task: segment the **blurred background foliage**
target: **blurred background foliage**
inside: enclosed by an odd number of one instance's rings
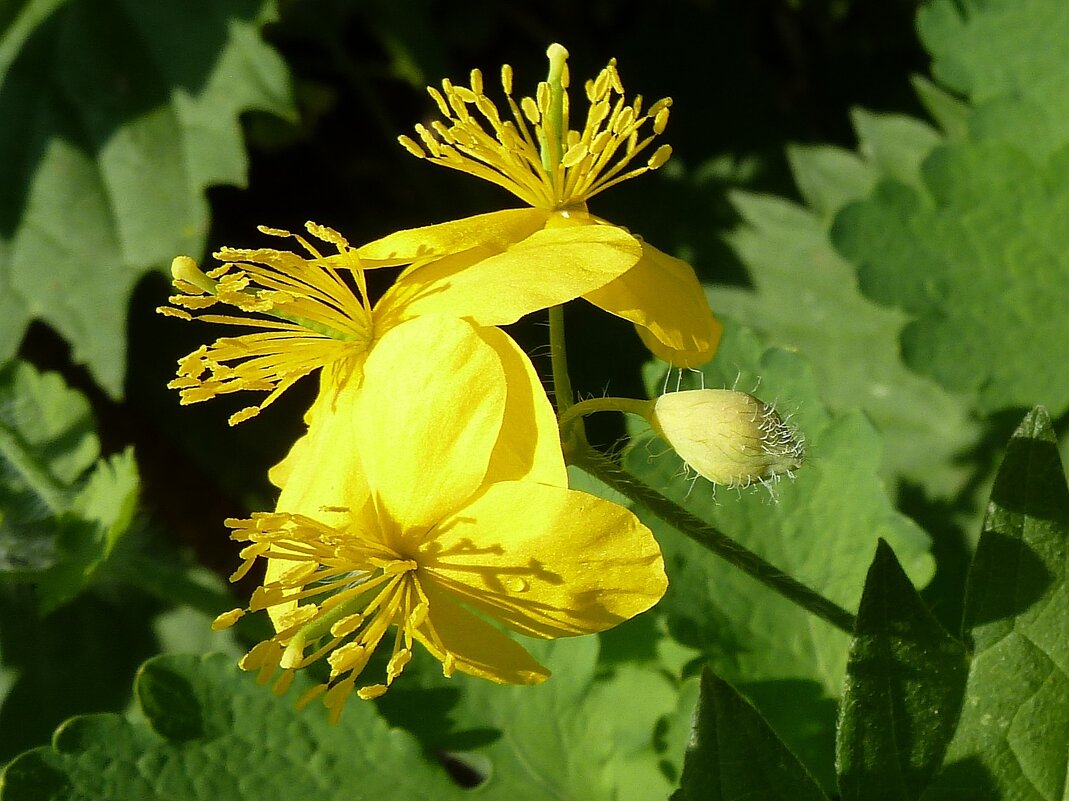
[[[307,219],[335,227],[355,244],[397,230],[515,205],[496,188],[410,158],[395,140],[434,112],[424,86],[481,67],[493,94],[498,65],[512,63],[522,93],[545,75],[545,47],[554,40],[568,47],[574,86],[616,57],[627,93],[675,100],[666,139],[675,149],[669,166],[597,198],[592,210],[693,263],[718,314],[737,321],[707,381],[761,388],[819,431],[848,428],[855,440],[827,448],[819,493],[823,507],[793,537],[853,521],[823,586],[855,606],[877,529],[889,536],[914,581],[940,622],[958,632],[967,566],[999,453],[1028,405],[1048,403],[1062,433],[1069,392],[1063,352],[1066,195],[1065,71],[1069,56],[1056,0],[1002,3],[823,0],[493,3],[486,0],[197,0],[1,0],[0,5],[0,361],[18,356],[1,374],[0,425],[38,459],[40,481],[27,480],[7,450],[0,481],[0,637],[0,763],[47,738],[70,715],[127,709],[134,672],[146,657],[162,652],[234,651],[255,632],[209,635],[207,617],[232,605],[224,580],[236,562],[222,520],[272,506],[266,473],[299,435],[313,386],[298,386],[261,416],[233,430],[225,423],[240,399],[181,408],[167,385],[177,360],[215,332],[154,314],[168,293],[170,257],[182,253],[201,259],[223,245],[257,247],[259,224],[297,231]],[[577,644],[574,684],[546,692],[547,709],[571,709],[576,698],[607,709],[639,689],[649,696],[632,721],[654,739],[631,744],[643,766],[630,792],[660,792],[677,781],[699,663],[709,661],[747,693],[826,787],[832,782],[832,732],[847,640],[825,632],[806,645],[748,655],[745,636],[776,637],[747,612],[752,587],[739,586],[737,610],[721,597],[671,595],[663,610],[602,638],[601,647]],[[460,773],[480,767],[445,755],[485,745],[507,714],[469,685],[463,701],[417,664],[411,688],[390,693],[379,710]],[[639,396],[658,383],[630,326],[578,303],[567,310],[573,381],[579,393]],[[701,512],[755,536],[785,523],[752,499],[745,506]],[[712,581],[669,533],[666,547],[683,588]],[[768,544],[769,559],[816,572],[822,557],[787,541]],[[511,331],[546,370],[544,319],[537,314]],[[625,435],[621,420],[592,420],[592,438],[608,447]],[[70,546],[70,530],[94,532],[89,552]],[[523,757],[498,743],[485,752],[507,764]],[[587,766],[569,775],[575,789],[588,786]],[[836,490],[855,501],[856,510],[836,506]],[[584,684],[611,675],[589,698]],[[568,664],[568,645],[546,657]]]

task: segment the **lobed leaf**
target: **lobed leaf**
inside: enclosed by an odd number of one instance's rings
[[[212,183],[243,183],[247,164],[237,115],[253,107],[284,114],[290,109],[286,71],[278,56],[259,39],[258,28],[272,4],[259,0],[156,0],[72,0],[25,4],[0,33],[0,179],[0,361],[12,357],[30,320],[47,321],[71,343],[74,360],[86,363],[99,383],[113,396],[121,395],[125,361],[126,307],[134,284],[144,272],[166,266],[176,253],[200,254],[209,221],[204,189]]]
[[[860,293],[854,265],[835,250],[827,228],[842,207],[867,196],[879,180],[891,175],[909,184],[920,183],[920,163],[941,139],[934,130],[922,122],[900,115],[878,114],[858,109],[851,114],[859,140],[859,154],[831,146],[790,146],[787,152],[793,176],[809,208],[778,198],[738,192],[730,197],[743,222],[726,239],[748,271],[753,288],[717,287],[709,292],[713,307],[758,330],[770,343],[803,352],[812,364],[821,397],[834,411],[862,408],[885,437],[884,472],[924,484],[932,493],[943,496],[954,493],[967,477],[967,468],[954,457],[974,444],[980,432],[969,416],[968,398],[951,395],[929,378],[919,376],[903,363],[898,339],[909,318],[899,310],[882,307]]]
[[[732,199],[744,222],[727,240],[747,266],[755,287],[751,290],[716,288],[709,295],[714,307],[761,331],[772,343],[804,353],[811,362],[820,398],[837,412],[861,407],[884,436],[884,469],[888,473],[923,481],[939,493],[951,493],[965,478],[966,468],[951,457],[968,447],[978,436],[977,426],[969,420],[966,403],[903,365],[897,338],[908,321],[903,312],[879,307],[860,293],[853,266],[833,249],[825,224],[819,216],[787,200],[738,192]],[[793,169],[808,197],[820,197],[818,208],[829,208],[864,188],[854,177],[860,163],[844,151],[797,148],[791,151]]]
[[[656,734],[662,723],[688,719],[693,709],[686,696],[679,697],[677,683],[657,660],[644,664],[632,661],[606,666],[599,663],[598,637],[578,637],[549,641],[524,640],[524,646],[552,671],[551,677],[538,687],[500,686],[461,675],[445,681],[438,666],[413,663],[416,675],[407,674],[383,699],[387,718],[420,734],[427,750],[445,751],[478,774],[477,791],[481,797],[514,801],[541,801],[554,798],[613,799],[635,801],[668,796],[678,772],[683,743],[663,742]]]
[[[118,715],[94,715],[71,719],[57,730],[51,746],[27,752],[10,763],[0,778],[0,798],[4,801],[97,801],[140,801],[148,797],[239,801],[279,796],[312,800],[361,798],[396,799],[432,798],[444,801],[465,797],[438,766],[428,763],[409,734],[389,729],[370,703],[350,703],[338,726],[332,728],[319,705],[299,712],[245,675],[226,656],[159,656],[143,665],[135,689],[145,722],[133,722]],[[310,686],[307,678],[297,677],[298,693]]]
[[[882,181],[870,198],[842,209],[833,226],[833,240],[843,253],[858,264],[862,291],[878,302],[900,308],[912,318],[901,333],[904,358],[912,369],[937,381],[951,392],[974,395],[983,412],[1042,401],[1060,413],[1069,407],[1069,377],[1062,365],[1069,363],[1069,305],[1062,287],[1069,278],[1069,229],[1063,223],[1069,211],[1069,146],[1040,166],[1012,146],[997,142],[963,143],[940,146],[926,160],[922,168],[923,190],[895,181]]]
[[[130,526],[138,498],[139,480],[132,450],[98,460],[99,445],[87,401],[80,394],[67,388],[58,374],[42,374],[26,363],[12,362],[0,369],[0,574],[37,583],[42,611],[50,611],[74,597],[89,581]]]
[[[938,81],[969,98],[973,109],[968,124],[971,135],[978,139],[994,138],[1012,143],[1041,162],[1069,141],[1069,21],[1061,0],[935,0],[918,10],[918,28],[923,42],[933,58],[932,72]]]

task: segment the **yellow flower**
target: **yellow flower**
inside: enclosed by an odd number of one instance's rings
[[[454,259],[442,259],[423,269],[405,271],[373,306],[368,300],[364,270],[366,265],[340,233],[324,226],[307,223],[308,232],[337,252],[324,255],[312,240],[280,230],[260,227],[265,234],[296,239],[307,255],[282,250],[224,248],[214,255],[223,264],[204,274],[190,257],[176,257],[172,266],[175,286],[180,290],[160,312],[172,316],[259,328],[255,333],[222,338],[180,359],[177,378],[168,385],[179,390],[182,404],[196,403],[218,395],[243,390],[268,392],[265,399],[230,416],[232,425],[256,415],[299,379],[319,368],[329,368],[322,377],[322,387],[336,389],[353,378],[359,383],[363,363],[378,338],[401,322],[430,313],[479,320],[481,310],[491,305],[521,317],[533,296],[548,306],[565,301],[576,281],[574,276],[564,283],[550,275],[549,265],[561,256],[582,261],[582,285],[598,285],[633,261],[637,247],[624,232],[608,227],[591,232],[573,226],[556,237],[552,247],[545,247],[540,237],[531,236],[500,256],[482,259],[475,269],[458,269]],[[512,274],[507,261],[515,255],[534,268],[520,275]],[[233,306],[239,314],[201,313],[219,304]]]
[[[548,677],[548,670],[488,620],[528,636],[551,638],[602,631],[653,606],[667,588],[662,559],[652,535],[626,508],[568,488],[553,412],[542,394],[515,393],[507,377],[525,368],[526,358],[504,333],[451,318],[424,317],[397,326],[383,336],[364,366],[363,388],[344,387],[331,409],[316,419],[275,512],[231,522],[236,540],[248,542],[238,579],[258,557],[268,560],[267,577],[251,598],[249,610],[268,610],[278,633],[253,648],[241,663],[267,681],[281,668],[276,690],[285,691],[294,670],[326,657],[331,678],[299,699],[302,704],[321,694],[335,720],[350,693],[367,700],[382,694],[403,670],[417,641],[442,663],[445,676],[459,671],[500,683],[536,684]],[[357,683],[370,657],[385,639],[390,655],[384,673],[371,683]],[[219,617],[218,628],[234,623],[242,609]]]
[[[732,486],[747,486],[755,482],[766,482],[784,474],[790,475],[803,464],[805,448],[803,438],[767,404],[747,393],[723,389],[705,389],[666,393],[651,403],[648,418],[653,428],[695,472],[714,483]]]
[[[484,92],[482,73],[473,69],[469,88],[442,81],[442,89],[428,88],[445,121],[415,126],[420,142],[402,135],[400,142],[415,156],[495,183],[525,201],[532,208],[506,210],[431,226],[398,232],[359,248],[360,258],[376,265],[412,264],[411,272],[443,270],[437,259],[446,260],[450,279],[462,269],[477,269],[484,258],[495,257],[497,267],[520,285],[500,284],[500,294],[487,292],[469,316],[481,325],[503,325],[539,308],[579,297],[634,323],[652,353],[678,366],[695,366],[710,359],[722,333],[691,267],[587,211],[587,201],[607,188],[665,164],[672,148],[662,144],[650,157],[638,160],[667,123],[671,99],[662,99],[643,111],[642,97],[626,103],[614,60],[584,87],[590,105],[582,131],[569,128],[567,51],[559,45],[550,46],[551,79],[539,85],[535,98],[512,99],[512,68],[503,66],[501,80],[511,119],[506,119]],[[611,274],[601,271],[594,282],[587,254],[575,238],[604,236],[606,231],[615,231],[617,248],[630,243],[632,258]],[[531,271],[560,288],[556,301],[522,280]],[[547,258],[533,264],[522,246],[534,239]],[[444,283],[445,276],[429,278]]]

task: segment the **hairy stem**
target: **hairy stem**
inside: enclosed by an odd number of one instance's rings
[[[665,523],[671,526],[796,605],[848,634],[853,634],[855,619],[851,613],[785,573],[672,501],[636,479],[603,455],[589,447],[576,454],[575,462],[607,485],[631,500],[643,506]]]

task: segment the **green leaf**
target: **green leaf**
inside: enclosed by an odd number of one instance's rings
[[[23,362],[12,362],[0,369],[0,573],[44,569],[55,562],[56,519],[72,505],[75,481],[96,461],[99,449],[89,405],[82,395],[67,388],[57,374],[42,374]]]
[[[795,182],[806,203],[824,219],[829,218],[847,203],[867,195],[879,177],[879,172],[875,167],[850,151],[837,147],[825,145],[788,145],[787,155]],[[758,196],[743,192],[733,193],[732,201],[745,219],[745,199]],[[762,265],[752,265],[746,262],[753,275]],[[780,200],[785,206],[788,201]]]
[[[138,504],[140,482],[132,448],[127,448],[123,453],[98,461],[85,486],[73,500],[69,511],[58,520],[57,562],[35,579],[42,599],[42,611],[48,611],[74,598],[83,587],[88,585],[94,573],[110,556],[120,538],[129,528]]]
[[[885,437],[884,465],[886,473],[910,476],[940,494],[951,494],[965,479],[968,467],[951,458],[972,444],[979,435],[978,427],[969,420],[966,404],[929,379],[918,376],[902,364],[898,338],[907,321],[903,313],[878,306],[860,293],[853,266],[834,251],[824,223],[816,215],[786,200],[738,192],[731,198],[745,223],[728,236],[729,243],[750,272],[753,291],[722,287],[710,291],[712,307],[757,329],[774,344],[804,353],[811,363],[821,400],[840,413],[861,407]],[[847,187],[842,191],[822,190],[824,196],[842,200],[863,188],[854,179],[853,157],[829,158],[829,151],[791,150],[793,168],[801,186],[815,183],[814,175],[823,175],[823,184]]]
[[[389,729],[371,704],[351,702],[337,726],[331,726],[320,704],[297,713],[291,696],[280,700],[221,655],[204,657],[168,656],[152,659],[141,668],[135,690],[145,722],[133,722],[116,715],[97,715],[71,719],[57,731],[51,747],[27,752],[8,765],[0,780],[0,798],[4,801],[97,801],[140,801],[149,798],[255,801],[280,795],[305,800],[359,798],[396,799],[459,799],[465,796],[440,767],[428,763],[409,734]],[[308,688],[310,682],[299,675],[296,693]]]
[[[1059,414],[1069,406],[1069,296],[1064,291],[1069,269],[1069,146],[1040,168],[1012,146],[989,142],[953,144],[937,148],[923,165],[924,190],[893,181],[882,182],[869,200],[846,207],[836,218],[832,238],[846,256],[858,263],[862,290],[877,302],[899,307],[914,319],[902,331],[902,350],[911,369],[935,379],[951,392],[976,394],[980,408],[986,412],[1043,401]]]
[[[840,709],[837,742],[838,782],[843,801],[916,801],[940,765],[960,710],[967,668],[965,647],[942,629],[920,599],[888,545],[881,540],[870,568],[858,612],[856,631],[851,645],[843,700]]]
[[[661,441],[640,437],[624,459],[627,470],[779,568],[849,610],[857,606],[872,551],[879,536],[892,542],[912,578],[922,585],[933,575],[927,537],[915,524],[894,510],[878,477],[881,439],[864,416],[855,412],[832,416],[821,403],[810,367],[798,356],[779,349],[766,350],[753,333],[727,321],[725,336],[716,358],[700,377],[706,387],[731,386],[753,391],[774,404],[806,435],[809,458],[794,480],[775,484],[773,497],[763,488],[715,491],[706,481],[685,479],[680,461]],[[715,669],[751,699],[790,746],[825,785],[830,787],[836,700],[843,686],[848,636],[808,614],[657,520],[647,520],[657,535],[665,556],[671,586],[658,608],[667,615],[672,634],[686,644],[702,649]],[[664,379],[651,374],[651,387],[660,392]]]
[[[932,73],[941,83],[968,96],[975,109],[968,125],[973,136],[1011,141],[1041,161],[1069,141],[1069,23],[1062,0],[935,0],[918,11],[918,26],[923,42],[933,57]]]
[[[1011,439],[992,491],[991,501],[969,577],[966,599],[965,628],[974,646],[962,714],[943,769],[923,801],[984,801],[1010,798],[1025,801],[1063,801],[1068,797],[1066,778],[1069,765],[1069,605],[1069,495],[1048,414],[1040,407],[1028,414]]]
[[[608,667],[598,665],[598,637],[579,637],[548,641],[523,640],[523,645],[553,672],[550,678],[538,687],[502,686],[460,675],[448,680],[442,679],[440,666],[429,659],[414,660],[404,677],[381,701],[390,721],[422,733],[426,750],[451,752],[461,763],[470,766],[485,779],[477,791],[484,798],[520,801],[571,798],[637,801],[666,797],[674,785],[669,775],[678,773],[682,750],[673,753],[656,735],[661,722],[689,718],[693,708],[678,698],[678,683],[656,662],[644,664],[622,662]]]
[[[124,709],[129,703],[132,678],[141,662],[159,652],[160,644],[150,627],[159,607],[143,595],[115,592],[108,599],[91,592],[47,615],[40,615],[38,600],[27,586],[0,583],[0,766],[24,750],[48,743],[55,726],[73,715]],[[199,626],[208,631],[210,619],[200,615]]]
[[[923,160],[942,140],[942,136],[929,125],[912,117],[896,114],[880,114],[856,108],[851,115],[859,140],[859,150],[869,163],[875,166],[882,177],[888,177],[911,184],[920,183],[920,168]]]
[[[743,801],[748,798],[766,801],[826,801],[827,798],[797,758],[777,736],[753,706],[727,683],[707,669],[702,673],[701,688],[691,739],[686,754],[680,788],[672,797],[672,801]]]
[[[105,459],[98,459],[99,446],[87,400],[65,386],[59,375],[39,373],[27,363],[13,362],[0,369],[0,574],[36,582],[44,613],[70,600],[88,583],[113,550],[120,537],[128,530],[137,504],[139,481],[132,449]]]
[[[938,124],[948,139],[956,141],[966,138],[968,134],[970,107],[957,97],[946,91],[923,76],[916,75],[911,78],[911,82],[918,97],[928,112]]]
[[[286,70],[276,54],[259,39],[258,28],[271,5],[255,0],[156,0],[73,0],[47,14],[35,3],[0,33],[3,48],[19,45],[17,55],[1,49],[0,85],[0,231],[0,361],[12,356],[28,323],[35,318],[48,322],[71,343],[73,359],[87,364],[100,384],[114,396],[121,394],[124,369],[126,310],[133,286],[145,271],[166,266],[177,253],[200,255],[209,221],[204,189],[212,183],[243,183],[247,165],[237,115],[251,107],[287,114],[289,105]]]

